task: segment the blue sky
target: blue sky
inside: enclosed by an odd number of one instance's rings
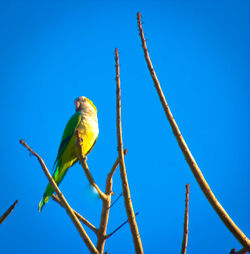
[[[188,247],[188,253],[229,253],[230,249],[241,247],[217,216],[199,188],[178,146],[157,96],[144,59],[137,27],[136,12],[141,11],[145,35],[153,64],[172,112],[191,151],[215,195],[238,226],[250,238],[250,194],[249,190],[250,146],[249,126],[250,122],[250,76],[249,72],[250,66],[250,4],[249,0],[230,1],[77,1],[0,1],[0,103],[2,143],[0,150],[2,166],[0,172],[0,215],[18,198],[19,202],[11,215],[0,227],[0,253],[10,254],[19,253],[89,253],[65,211],[51,200],[39,215],[38,204],[46,186],[47,181],[38,163],[18,142],[21,137],[42,157],[50,170],[53,166],[64,127],[74,111],[74,98],[83,95],[90,98],[97,105],[100,131],[98,140],[88,159],[88,165],[98,185],[104,190],[107,175],[117,156],[115,78],[114,49],[118,47],[120,54],[122,101],[122,120],[124,147],[128,149],[126,165],[131,194],[135,211],[141,213],[136,217],[145,253],[180,253],[182,239],[185,192],[185,184],[190,182],[190,217]],[[102,202],[90,191],[88,183],[80,165],[75,165],[68,173],[60,187],[71,206],[78,211],[98,227]],[[127,224],[107,241],[105,249],[114,254],[133,253],[132,238]],[[111,210],[108,228],[109,233],[127,218],[122,198]],[[118,170],[114,177],[114,200],[122,191]],[[94,242],[96,237],[87,230]]]

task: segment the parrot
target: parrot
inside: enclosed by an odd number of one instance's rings
[[[84,157],[89,154],[96,142],[99,132],[97,114],[97,110],[95,106],[91,100],[83,96],[82,96],[75,99],[75,114],[72,115],[67,124],[64,130],[60,145],[58,151],[56,159],[53,167],[54,171],[52,176],[58,186],[63,179],[67,172],[69,168],[73,166],[79,159],[79,150],[77,146],[77,138],[75,134],[76,130],[78,130],[79,136],[82,141],[82,152]],[[39,205],[38,211],[40,212],[44,206],[49,200],[54,192],[52,185],[48,184]]]

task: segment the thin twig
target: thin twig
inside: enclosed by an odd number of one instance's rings
[[[212,206],[226,226],[232,233],[239,242],[250,252],[250,240],[246,236],[237,226],[230,217],[218,201],[210,188],[203,175],[191,153],[174,119],[161,88],[159,81],[153,68],[153,66],[149,56],[143,31],[141,21],[141,15],[138,11],[137,16],[138,26],[139,28],[142,45],[146,62],[152,78],[160,100],[163,107],[168,120],[171,126],[173,132],[181,149],[188,164],[203,192],[206,197]]]
[[[120,193],[118,197],[112,202],[109,208],[111,208],[123,195],[123,193]]]
[[[0,218],[0,224],[8,217],[15,207],[18,202],[18,200],[16,200],[6,211]]]
[[[86,161],[86,157],[84,155],[83,157],[81,142],[82,144],[79,134],[78,130],[76,130],[75,134],[77,138],[77,145],[79,149],[80,153],[79,158],[81,164],[83,168],[89,182],[96,190],[99,196],[102,200],[106,200],[107,198],[107,196],[103,193],[95,182],[93,177],[92,176],[90,172]]]
[[[114,230],[114,231],[107,235],[106,236],[105,238],[107,239],[113,235],[115,233],[122,227],[127,223],[128,223],[128,220],[127,220],[124,222]],[[136,215],[134,216],[136,216],[140,213],[138,212],[134,214]]]
[[[139,232],[136,221],[131,199],[129,187],[127,177],[124,159],[123,148],[122,136],[121,117],[121,102],[120,75],[119,60],[118,49],[115,49],[116,74],[116,93],[117,101],[116,105],[117,111],[117,134],[118,148],[118,152],[120,160],[120,172],[122,183],[123,193],[126,210],[130,227],[133,238],[134,245],[136,254],[137,253],[143,253],[143,249]]]
[[[80,214],[74,210],[72,209],[77,217],[81,222],[87,226],[96,234],[97,234],[98,230],[97,228],[86,219]],[[53,194],[52,197],[52,199],[64,208],[64,207],[61,201],[57,196]]]
[[[189,213],[189,189],[190,185],[188,184],[186,184],[186,194],[185,207],[184,224],[183,238],[182,245],[181,254],[186,254],[187,245],[188,237],[188,229]]]
[[[44,162],[40,156],[35,152],[26,144],[24,140],[20,140],[20,143],[33,155],[37,158],[45,174],[48,179],[50,184],[57,195],[61,201],[67,213],[71,219],[78,231],[86,245],[91,253],[99,254],[99,253],[92,242],[76,216],[74,212],[70,206],[69,205],[64,196],[58,187],[51,175]]]

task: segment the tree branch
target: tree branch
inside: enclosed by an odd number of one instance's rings
[[[149,56],[144,35],[141,22],[141,15],[138,11],[137,18],[140,35],[142,43],[142,47],[144,52],[145,59],[156,89],[160,100],[168,120],[171,126],[173,132],[179,145],[186,160],[198,183],[204,194],[225,225],[232,233],[239,242],[250,252],[250,241],[245,235],[237,226],[230,217],[218,201],[210,188],[203,175],[195,160],[192,155],[174,119],[166,100],[161,88],[159,81],[153,68],[153,66]]]
[[[88,236],[86,232],[79,221],[71,207],[69,205],[62,193],[55,182],[41,157],[35,152],[26,144],[24,140],[20,140],[20,143],[33,155],[37,158],[41,166],[53,189],[54,190],[61,201],[67,213],[71,219],[78,231],[86,245],[91,253],[98,254],[100,254],[99,253]]]
[[[112,177],[120,162],[120,158],[118,157],[115,162],[109,174],[111,178],[112,178]],[[124,149],[123,153],[125,157],[127,155],[128,151],[128,149]]]
[[[111,202],[111,195],[113,194],[112,189],[112,178],[114,173],[116,169],[119,164],[119,159],[118,157],[112,168],[110,172],[107,176],[105,193],[103,193],[95,182],[94,179],[91,174],[86,161],[86,157],[84,155],[83,157],[82,148],[82,144],[81,146],[82,141],[79,135],[79,133],[77,129],[75,133],[75,134],[77,138],[77,145],[80,152],[79,153],[79,159],[82,166],[89,182],[96,190],[99,196],[102,200],[103,204],[99,229],[97,231],[97,243],[96,247],[100,254],[103,253],[105,244],[106,238],[105,239],[107,227],[109,215],[109,210]],[[127,150],[125,150],[124,153],[127,153]]]
[[[6,211],[0,218],[0,223],[1,225],[3,221],[8,217],[15,207],[18,202],[18,200],[16,200]]]
[[[72,209],[79,220],[88,227],[96,234],[97,234],[98,230],[97,228],[81,215],[79,213]],[[59,197],[53,194],[52,197],[52,199],[64,208],[65,208],[62,203],[62,201],[58,198]]]
[[[107,176],[106,182],[106,186],[105,193],[108,198],[106,199],[108,200],[103,200],[103,204],[101,216],[100,227],[99,225],[97,244],[97,250],[101,253],[103,253],[106,239],[106,234],[108,221],[111,203],[111,195],[113,194],[112,189],[112,178],[119,164],[119,157],[118,157],[113,166],[110,172]]]
[[[120,81],[120,75],[119,60],[118,49],[115,49],[116,74],[116,93],[117,97],[116,101],[117,101],[116,105],[117,111],[117,132],[118,152],[120,160],[120,172],[122,183],[123,193],[126,210],[130,227],[133,238],[134,245],[136,254],[137,253],[143,253],[143,249],[139,232],[136,221],[131,199],[129,187],[127,177],[124,159],[123,148],[122,136],[121,117],[121,102]]]
[[[188,184],[186,184],[186,196],[185,207],[184,224],[183,238],[182,245],[181,254],[186,254],[187,245],[188,237],[188,229],[189,213],[189,189],[190,185]]]
[[[83,157],[81,142],[82,144],[81,138],[80,138],[78,130],[76,130],[75,134],[77,138],[77,145],[79,149],[80,153],[79,154],[79,159],[82,166],[89,182],[96,190],[99,196],[102,200],[106,200],[108,199],[107,195],[106,195],[103,193],[95,182],[93,177],[92,176],[90,172],[86,161],[86,157],[84,155]]]
[[[246,248],[244,248],[236,252],[234,247],[230,252],[230,254],[247,254],[247,252],[248,252]]]

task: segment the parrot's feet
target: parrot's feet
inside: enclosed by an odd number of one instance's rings
[[[87,161],[87,156],[84,156],[83,159],[85,161]],[[79,164],[81,164],[81,161],[79,161]]]

